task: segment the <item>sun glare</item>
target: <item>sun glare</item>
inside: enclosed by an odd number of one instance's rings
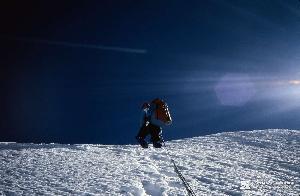
[[[291,80],[290,79],[289,84],[296,85],[300,85],[300,80]]]

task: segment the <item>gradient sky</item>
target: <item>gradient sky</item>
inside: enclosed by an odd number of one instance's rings
[[[300,2],[296,0],[254,0],[158,1],[123,1],[8,1],[0,3],[0,86],[1,90],[0,103],[0,141],[78,143],[126,144],[135,142],[134,138],[139,128],[140,107],[142,103],[160,97],[167,101],[173,118],[173,125],[164,128],[165,140],[197,136],[226,131],[278,128],[299,129],[300,123]]]

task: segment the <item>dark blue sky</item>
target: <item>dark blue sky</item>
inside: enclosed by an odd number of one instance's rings
[[[0,66],[0,85],[1,89],[0,104],[1,113],[0,118],[1,141],[118,144],[135,143],[134,139],[139,127],[140,105],[157,97],[167,100],[174,121],[172,126],[164,128],[165,139],[176,139],[226,131],[278,128],[300,129],[300,4],[298,0],[243,0],[239,1],[227,0],[187,1],[124,1],[9,1],[9,3],[0,2]]]

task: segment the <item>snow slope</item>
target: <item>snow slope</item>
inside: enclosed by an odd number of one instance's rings
[[[300,131],[288,130],[261,130],[259,131],[235,132],[223,133],[207,136],[167,142],[167,148],[159,149],[143,149],[136,145],[115,146],[99,145],[22,144],[14,143],[0,143],[0,195],[141,195],[186,195],[185,188],[175,172],[168,156],[167,149],[186,179],[197,195],[300,195]]]

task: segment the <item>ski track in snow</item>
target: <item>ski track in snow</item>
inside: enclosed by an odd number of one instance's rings
[[[253,131],[230,132],[167,142],[167,148],[157,149],[153,148],[143,149],[136,145],[90,145],[32,144],[6,143],[0,143],[0,195],[156,195],[187,195],[185,188],[175,172],[167,152],[168,150],[186,179],[197,195],[300,195],[300,131],[286,130],[260,130]]]

